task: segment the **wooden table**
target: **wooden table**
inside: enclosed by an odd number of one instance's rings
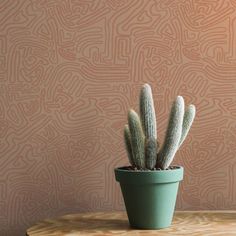
[[[26,235],[29,236],[75,236],[79,235],[94,236],[129,235],[137,236],[150,235],[166,236],[167,235],[178,235],[185,236],[183,235],[200,236],[215,236],[213,235],[222,236],[236,236],[236,211],[197,211],[193,212],[189,211],[183,212],[176,212],[173,221],[172,226],[168,228],[159,230],[138,230],[130,228],[127,217],[126,212],[105,212],[76,214],[66,215],[56,219],[47,219],[40,222],[28,229]]]

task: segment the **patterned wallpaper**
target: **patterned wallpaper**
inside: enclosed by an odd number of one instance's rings
[[[187,0],[130,0],[0,0],[0,235],[15,236],[24,235],[25,229],[38,220],[71,212],[120,210],[124,208],[118,183],[114,181],[113,168],[128,164],[123,142],[123,129],[129,107],[138,108],[138,92],[143,83],[148,82],[153,88],[157,118],[159,140],[163,141],[169,110],[173,99],[178,95],[184,96],[186,103],[194,103],[197,108],[197,116],[189,136],[175,158],[175,164],[183,165],[185,169],[185,177],[178,196],[177,208],[182,210],[219,209],[236,209],[236,26],[236,0],[203,1]]]

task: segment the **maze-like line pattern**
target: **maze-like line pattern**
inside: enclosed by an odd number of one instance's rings
[[[236,209],[236,97],[236,0],[200,1],[180,0],[176,1],[136,0],[131,1],[109,0],[82,1],[62,0],[0,0],[0,7],[0,213],[0,235],[14,236],[23,235],[24,229],[37,220],[67,213],[100,210],[120,210],[124,208],[119,187],[115,182],[113,171],[114,167],[128,164],[123,142],[123,127],[126,122],[127,111],[131,107],[138,109],[138,94],[141,85],[146,82],[152,84],[155,101],[159,140],[163,140],[171,102],[178,95],[183,95],[187,103],[194,103],[197,108],[197,116],[190,134],[176,157],[175,163],[185,166],[185,177],[180,189],[176,208],[184,210],[217,209]]]

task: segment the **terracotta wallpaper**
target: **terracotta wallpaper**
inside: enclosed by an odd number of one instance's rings
[[[0,235],[15,236],[24,235],[25,229],[40,219],[76,212],[122,210],[124,207],[119,186],[115,181],[113,171],[114,167],[128,164],[123,141],[123,127],[126,122],[127,111],[131,107],[137,110],[139,89],[146,82],[152,85],[156,108],[159,139],[162,143],[172,100],[178,95],[184,96],[186,103],[194,103],[197,108],[197,117],[187,139],[175,158],[175,163],[185,167],[185,177],[180,189],[176,208],[181,210],[222,209],[236,210],[236,18],[236,0],[203,1],[187,0],[134,0],[130,1],[116,0],[0,0]]]

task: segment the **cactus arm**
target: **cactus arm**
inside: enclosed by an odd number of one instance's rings
[[[195,106],[191,104],[185,112],[183,122],[182,129],[182,133],[181,138],[179,143],[179,147],[181,146],[185,139],[190,129],[194,119],[195,118],[196,110]]]
[[[184,100],[182,96],[178,96],[175,102],[173,103],[169,119],[168,127],[167,130],[164,143],[162,149],[161,149],[157,159],[158,163],[157,162],[157,167],[161,167],[159,168],[164,169],[168,168],[173,159],[175,154],[178,149],[180,140],[182,133],[182,128],[184,112]]]
[[[145,83],[141,90],[140,95],[140,116],[142,124],[142,125],[145,135],[148,139],[152,137],[154,137],[156,140],[157,138],[156,117],[155,112],[154,103],[153,99],[152,92],[150,85],[146,84]]]
[[[146,139],[145,148],[145,164],[147,169],[153,169],[155,167],[157,158],[157,140],[154,138],[148,138],[150,139]]]
[[[128,120],[129,128],[131,136],[131,143],[133,158],[135,165],[136,163],[137,168],[145,168],[145,146],[144,141],[145,143],[145,137],[143,133],[142,127],[140,119],[138,115],[135,111],[131,109],[128,114]]]
[[[126,124],[124,128],[124,137],[126,149],[129,161],[132,166],[136,166],[135,165],[132,154],[131,140],[131,136],[129,128],[127,124]]]

